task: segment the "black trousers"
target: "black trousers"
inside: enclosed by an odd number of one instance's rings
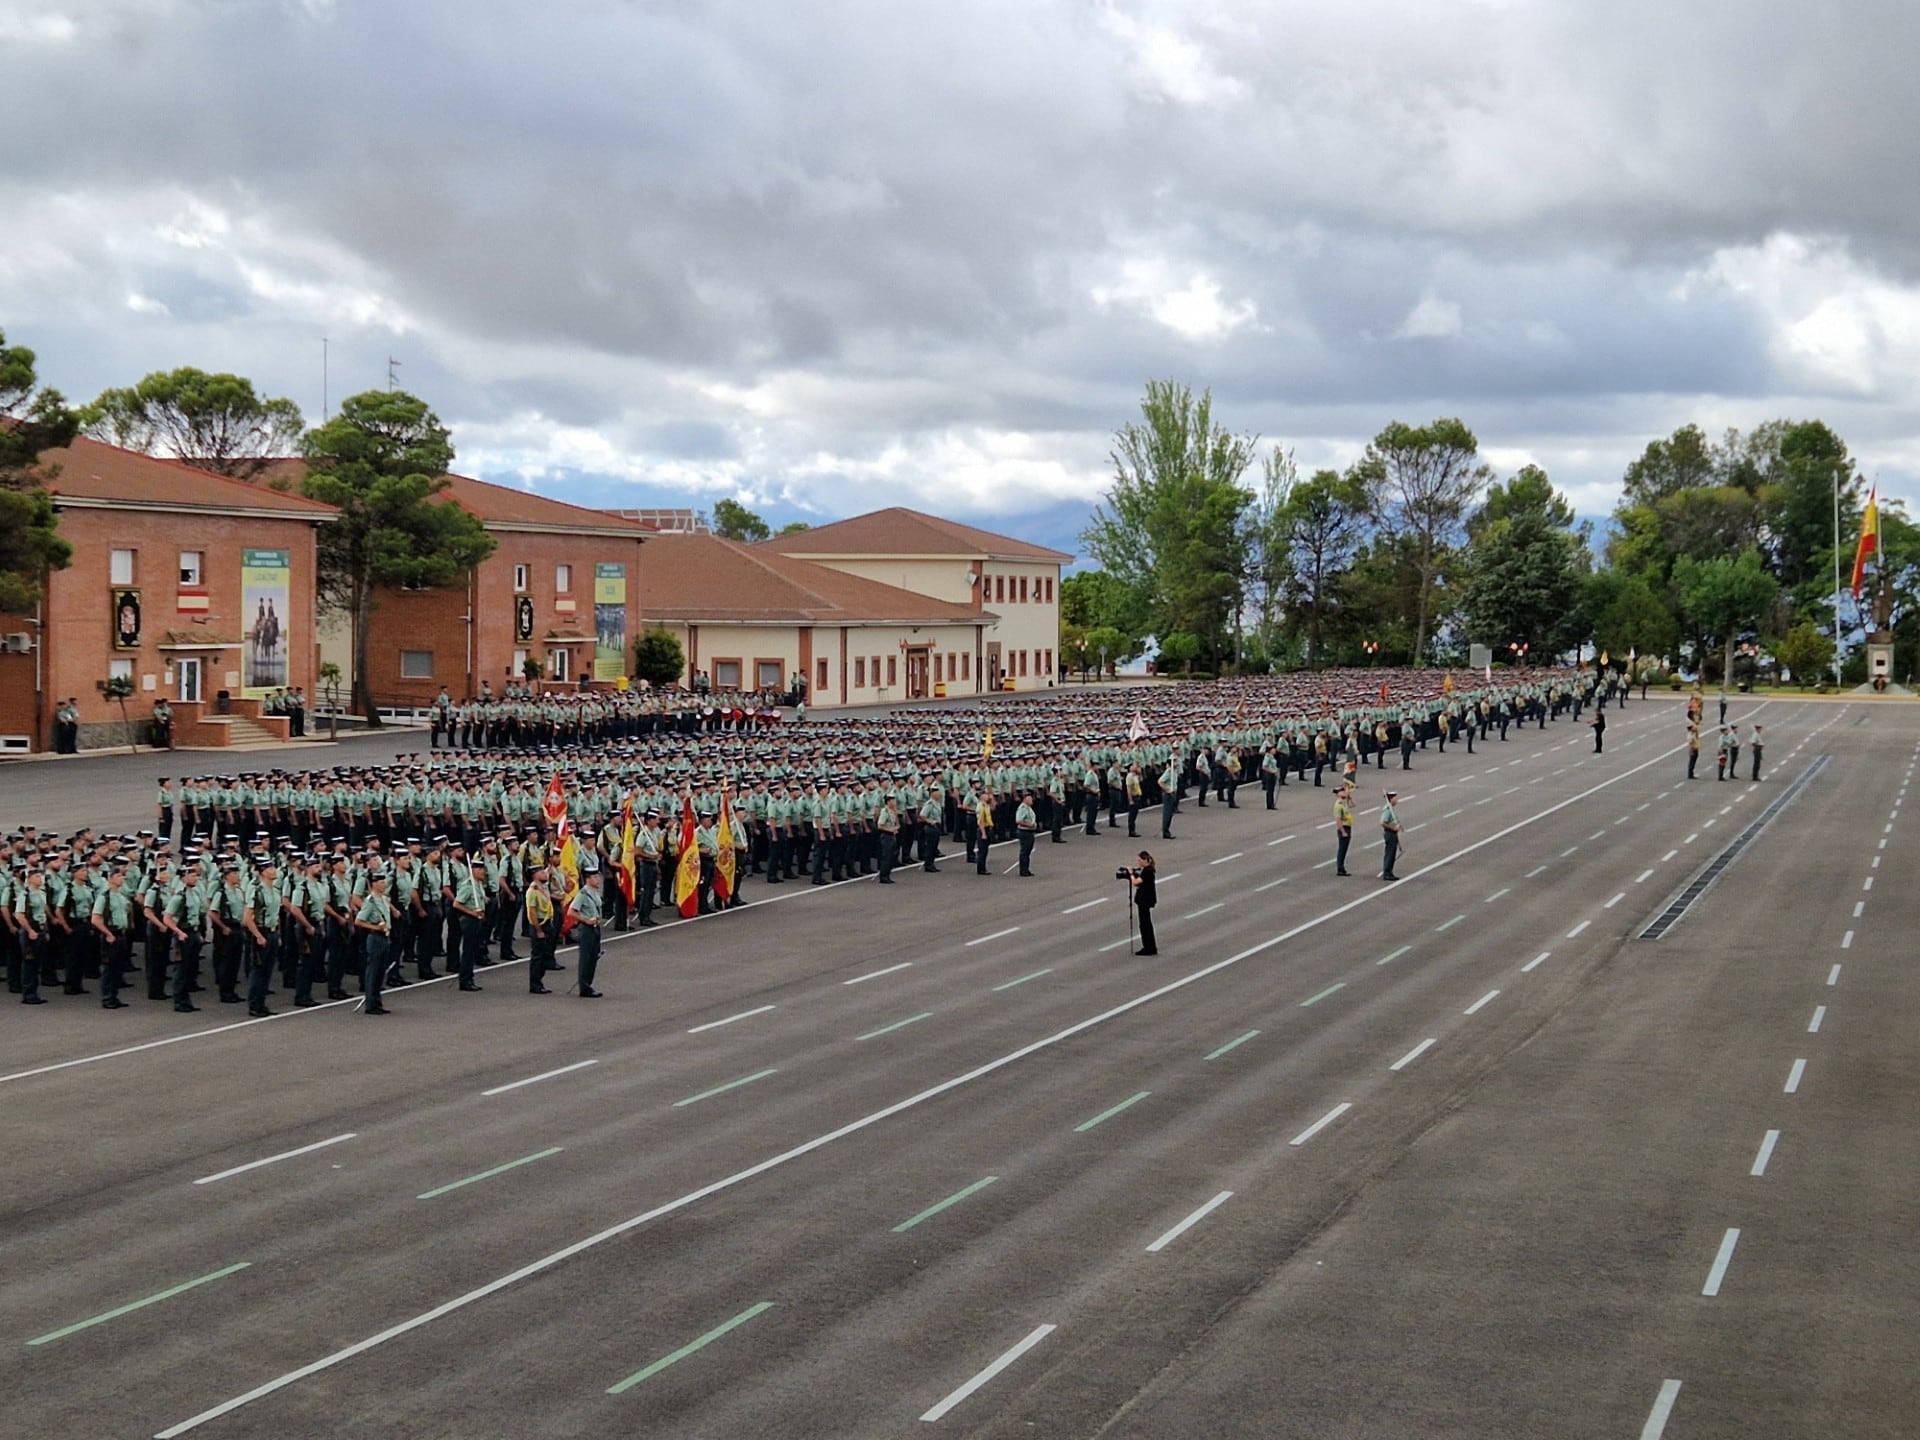
[[[1145,954],[1157,953],[1157,944],[1152,919],[1152,906],[1136,907],[1141,941],[1140,953]]]

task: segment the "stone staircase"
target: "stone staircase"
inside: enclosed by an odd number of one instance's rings
[[[240,715],[220,716],[203,716],[201,723],[208,726],[219,725],[227,728],[228,738],[223,748],[234,751],[256,750],[279,747],[286,743],[271,731],[249,719]]]

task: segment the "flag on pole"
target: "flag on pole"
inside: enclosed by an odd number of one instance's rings
[[[985,729],[982,742],[982,750],[983,760],[990,762],[993,757],[993,727],[989,724]]]
[[[567,811],[565,792],[560,772],[555,770],[542,802],[542,813],[556,845],[566,821]]]
[[[635,901],[637,882],[635,832],[633,820],[633,799],[630,794],[623,803],[622,810],[623,823],[620,849],[617,859],[618,882],[627,905],[631,907]]]
[[[699,900],[700,860],[698,846],[695,834],[696,824],[690,793],[684,795],[678,860],[674,885],[674,895],[676,906],[683,918],[691,918],[698,913]]]
[[[1135,711],[1127,733],[1127,738],[1130,743],[1135,743],[1149,738],[1149,726],[1141,712]]]
[[[732,812],[728,790],[723,785],[716,843],[716,856],[713,889],[716,905],[723,908],[729,903],[735,889],[736,855]]]
[[[1878,552],[1879,526],[1876,484],[1871,491],[1863,516],[1853,569],[1851,585],[1853,597],[1857,602],[1860,597],[1867,558]]]
[[[1455,681],[1450,669],[1444,675],[1443,688],[1443,693],[1451,695],[1455,690]]]

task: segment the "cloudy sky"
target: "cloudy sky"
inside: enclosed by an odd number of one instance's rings
[[[320,414],[322,337],[329,341],[332,397],[385,384],[388,358],[453,429],[461,470],[593,504],[700,504],[735,494],[778,522],[907,503],[1071,546],[1108,476],[1107,443],[1151,376],[1211,387],[1225,422],[1292,448],[1303,467],[1346,463],[1386,421],[1461,415],[1498,466],[1542,463],[1588,515],[1610,509],[1622,466],[1651,437],[1693,420],[1714,431],[1782,416],[1827,418],[1888,492],[1920,496],[1920,185],[1915,185],[1920,9],[1869,0],[1381,0],[1365,5],[1244,0],[757,0],[1,0],[0,325],[72,399],[178,364],[236,371]]]

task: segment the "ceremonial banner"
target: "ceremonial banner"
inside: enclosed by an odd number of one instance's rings
[[[622,810],[623,823],[620,850],[617,860],[618,881],[628,906],[634,905],[636,889],[636,860],[635,837],[632,811],[633,801],[630,794],[623,803]]]
[[[119,649],[138,649],[141,642],[142,628],[140,591],[130,588],[116,588],[112,595],[112,608],[114,616],[114,648]]]
[[[989,724],[985,729],[983,736],[982,749],[983,760],[989,762],[993,759],[993,727]]]
[[[683,798],[683,809],[678,859],[674,887],[676,907],[683,918],[691,918],[698,913],[698,898],[700,871],[699,851],[695,835],[696,824],[690,794]]]
[[[1863,516],[1852,574],[1851,587],[1853,597],[1857,602],[1860,598],[1867,558],[1878,551],[1879,527],[1876,484],[1871,491]]]
[[[596,565],[594,596],[596,638],[592,670],[593,680],[611,682],[623,677],[627,668],[626,644],[627,638],[627,581],[625,564],[602,563]]]
[[[1149,738],[1149,727],[1141,712],[1135,711],[1127,733],[1127,738],[1130,744]]]
[[[723,789],[717,837],[715,873],[713,889],[717,903],[722,907],[727,904],[734,892],[736,881],[736,857],[734,823],[728,790]]]
[[[287,550],[247,550],[243,551],[242,590],[243,639],[241,696],[257,700],[288,685],[288,658],[290,651],[290,562]]]

